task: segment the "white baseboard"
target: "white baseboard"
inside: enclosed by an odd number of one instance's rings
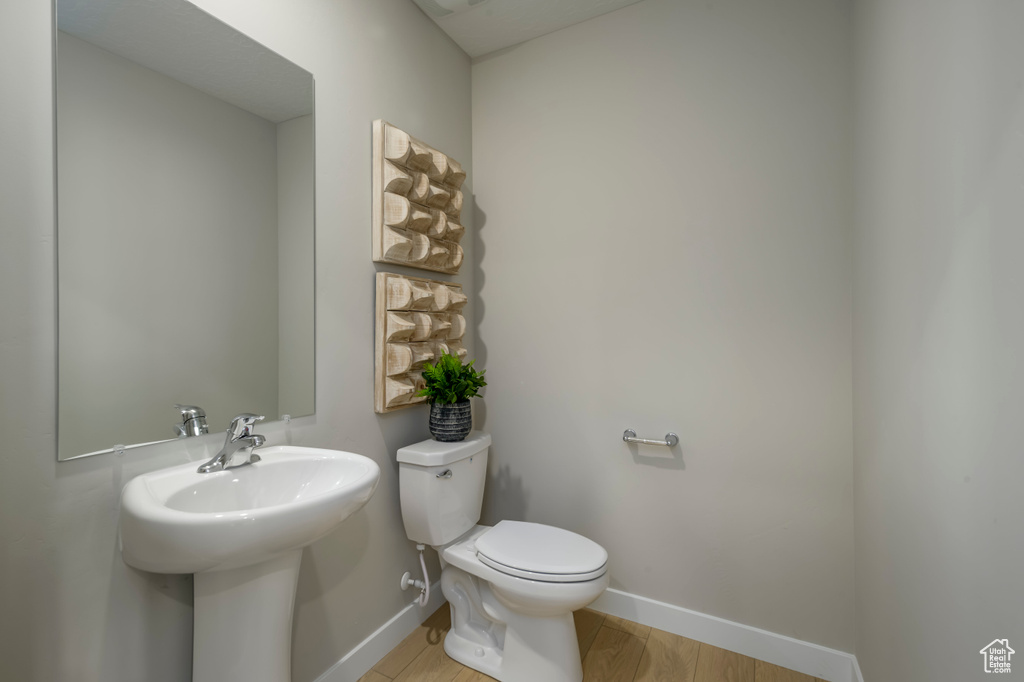
[[[856,657],[850,654],[614,589],[607,589],[590,608],[768,662],[831,682],[864,682]],[[431,586],[431,597],[426,607],[409,604],[319,677],[315,682],[354,682],[359,679],[445,602],[439,582]]]
[[[446,601],[441,590],[440,581],[432,585],[430,599],[424,608],[412,602],[374,632],[319,677],[315,682],[355,682],[367,672],[382,658],[393,649]]]
[[[665,603],[613,589],[609,589],[589,607],[595,610],[686,637],[832,682],[863,682],[856,657],[850,654]]]

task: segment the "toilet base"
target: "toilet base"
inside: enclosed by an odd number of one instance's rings
[[[444,645],[445,652],[453,659],[466,666],[490,676],[501,682],[582,682],[583,672],[572,614],[563,617],[551,618],[527,618],[528,622],[523,622],[507,628],[503,650],[476,643],[461,636],[453,630],[446,634]]]
[[[490,676],[503,682],[507,682],[501,675],[502,652],[496,648],[475,643],[452,631],[445,634],[444,649],[447,655],[454,660],[466,666]]]
[[[448,565],[442,571],[442,589],[452,608],[452,629],[445,635],[444,651],[459,663],[490,676],[501,682],[582,682],[583,674],[573,616],[571,612],[544,616],[528,615],[511,610],[498,599],[488,583],[454,566]]]

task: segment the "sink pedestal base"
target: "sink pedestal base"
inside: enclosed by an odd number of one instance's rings
[[[194,575],[194,623],[193,682],[226,682],[235,680],[249,682],[290,682],[292,621],[301,550],[295,550],[278,558],[262,563],[231,570],[200,573]]]

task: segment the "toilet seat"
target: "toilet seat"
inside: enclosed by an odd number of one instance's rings
[[[513,521],[502,521],[475,539],[476,556],[482,563],[504,574],[541,582],[566,583],[590,581],[603,576],[607,569],[607,552],[598,544],[580,535],[563,529],[541,524]]]

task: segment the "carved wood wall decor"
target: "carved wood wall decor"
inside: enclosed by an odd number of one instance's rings
[[[373,261],[392,263],[450,274],[458,273],[464,256],[460,243],[465,231],[460,219],[463,202],[462,184],[467,176],[459,163],[384,121],[378,120],[373,123]]]
[[[424,387],[421,372],[425,363],[435,361],[445,352],[456,354],[464,360],[467,352],[461,343],[466,331],[466,321],[462,314],[467,299],[460,284],[408,277],[380,271],[376,276],[375,412],[382,413],[425,402],[425,398],[414,395]]]

